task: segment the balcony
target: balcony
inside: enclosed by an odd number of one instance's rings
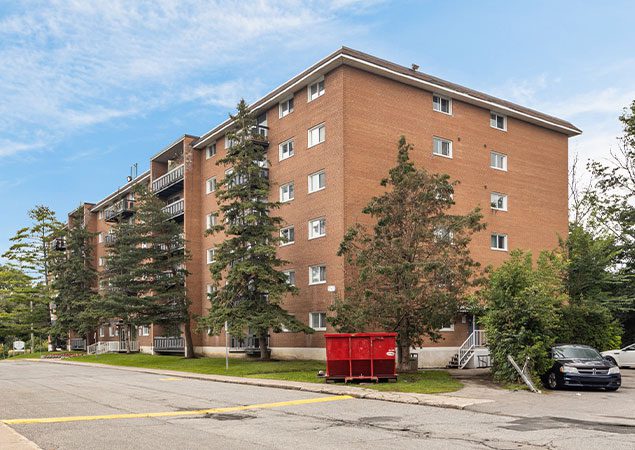
[[[161,210],[168,215],[168,220],[177,218],[183,216],[184,212],[184,198],[177,201],[167,205]]]
[[[269,147],[268,131],[268,127],[263,125],[255,125],[251,130],[251,139],[256,143],[264,147]]]
[[[132,215],[133,211],[134,201],[127,199],[121,199],[113,204],[113,205],[105,209],[103,214],[105,221],[110,222],[117,222],[123,219]]]
[[[154,193],[160,196],[168,196],[183,189],[184,169],[184,164],[182,164],[171,170],[164,175],[158,178],[152,182],[152,189]]]
[[[114,245],[114,244],[116,241],[116,235],[113,233],[107,233],[104,238],[105,244],[108,245]]]
[[[185,348],[184,339],[183,337],[154,337],[153,342],[153,349],[154,353],[184,353]]]

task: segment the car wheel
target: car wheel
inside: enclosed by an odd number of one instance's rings
[[[618,391],[619,387],[608,387],[604,389],[607,391],[611,392]]]
[[[558,380],[557,376],[555,372],[549,372],[547,376],[546,375],[545,383],[544,383],[547,388],[552,390],[557,389],[561,386]]]

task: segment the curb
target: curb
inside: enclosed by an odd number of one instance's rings
[[[357,398],[427,406],[462,410],[474,405],[493,402],[493,400],[457,397],[443,395],[376,391],[368,389],[344,385],[333,385],[266,379],[234,377],[230,376],[203,374],[166,370],[142,368],[60,360],[22,359],[22,361],[104,368],[134,372],[168,376],[189,379],[264,387],[336,395],[347,395]]]
[[[4,450],[42,450],[36,444],[20,434],[4,423],[0,422],[0,447]]]

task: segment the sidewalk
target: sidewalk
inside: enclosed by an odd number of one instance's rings
[[[167,370],[117,366],[91,363],[56,360],[27,359],[31,361],[53,364],[61,364],[97,367],[136,372],[208,381],[239,384],[272,388],[303,391],[336,395],[347,395],[358,398],[386,401],[398,403],[417,404],[428,406],[456,409],[462,410],[470,406],[492,402],[492,400],[445,395],[440,395],[394,392],[383,392],[342,384],[323,384],[277,380],[246,378],[220,375],[200,374]]]
[[[38,450],[41,448],[18,433],[8,426],[0,422],[0,449],[5,450]]]

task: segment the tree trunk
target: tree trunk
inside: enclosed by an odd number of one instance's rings
[[[270,353],[269,353],[267,344],[268,330],[264,330],[259,333],[260,360],[269,360],[270,358]]]
[[[411,345],[409,339],[401,336],[401,334],[397,337],[398,353],[398,372],[405,373],[412,372],[410,361],[410,349]]]
[[[190,359],[195,357],[194,352],[192,339],[191,326],[191,319],[189,314],[188,314],[184,324],[184,357]]]
[[[131,335],[132,327],[131,325],[127,325],[128,331],[127,329],[126,340],[127,345],[126,352],[127,354],[131,353]]]

